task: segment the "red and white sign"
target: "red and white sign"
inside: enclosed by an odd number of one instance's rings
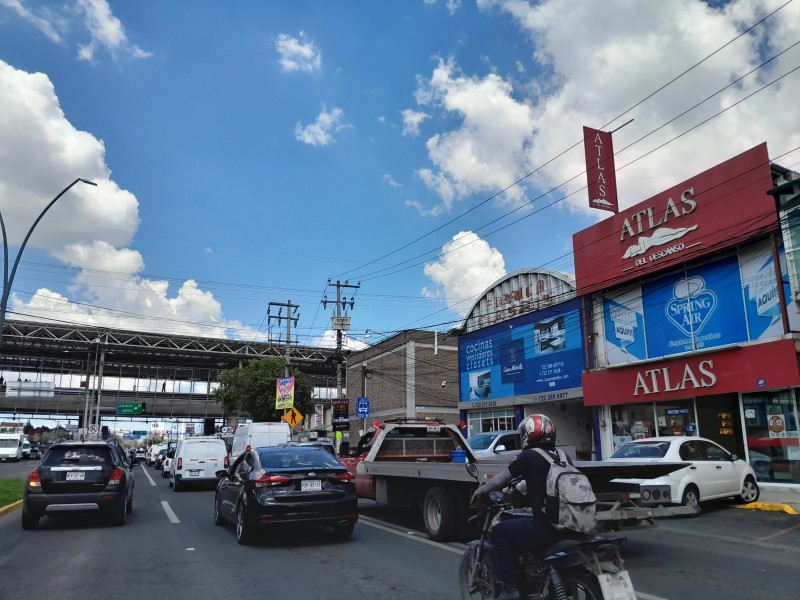
[[[618,207],[612,136],[611,132],[603,132],[583,126],[583,131],[587,179],[588,185],[589,203],[590,207],[618,213]]]
[[[773,186],[766,144],[761,144],[641,203],[573,235],[577,292],[583,294],[617,285],[726,247],[731,247],[755,235],[777,229],[778,223],[774,199],[766,193]]]
[[[590,406],[684,399],[699,396],[728,393],[758,389],[761,385],[770,389],[791,387],[800,385],[800,374],[794,340],[781,340],[776,342],[757,344],[687,357],[646,363],[618,369],[607,369],[583,373],[582,378],[585,405]]]

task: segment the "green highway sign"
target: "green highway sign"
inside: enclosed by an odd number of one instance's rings
[[[132,435],[137,436],[145,436],[147,435],[147,431],[134,431],[133,430]]]
[[[145,407],[145,403],[139,402],[118,402],[116,415],[140,415],[144,413]]]

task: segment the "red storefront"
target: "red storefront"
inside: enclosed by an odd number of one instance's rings
[[[800,446],[798,442],[798,409],[795,389],[800,386],[798,361],[800,314],[782,274],[786,271],[775,200],[767,192],[775,186],[775,175],[763,143],[573,236],[577,292],[584,297],[588,370],[581,376],[585,405],[597,407],[600,456],[606,456],[630,439],[660,435],[702,435],[761,466],[759,480],[800,483]]]

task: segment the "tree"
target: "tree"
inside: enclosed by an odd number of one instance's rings
[[[28,421],[23,428],[23,434],[28,435],[32,432],[33,432],[34,428],[31,422],[29,421]]]
[[[255,421],[279,421],[284,410],[275,408],[276,396],[276,380],[284,377],[286,367],[282,359],[269,357],[251,361],[241,368],[226,370],[219,375],[219,386],[215,393],[216,400],[224,407],[226,413],[246,413]],[[312,409],[313,384],[307,376],[298,372],[291,372],[295,379],[294,407],[303,415],[308,414]]]

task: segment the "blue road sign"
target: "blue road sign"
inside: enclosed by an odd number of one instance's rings
[[[370,415],[370,398],[366,397],[357,398],[357,409],[356,414],[357,418],[368,418]]]

